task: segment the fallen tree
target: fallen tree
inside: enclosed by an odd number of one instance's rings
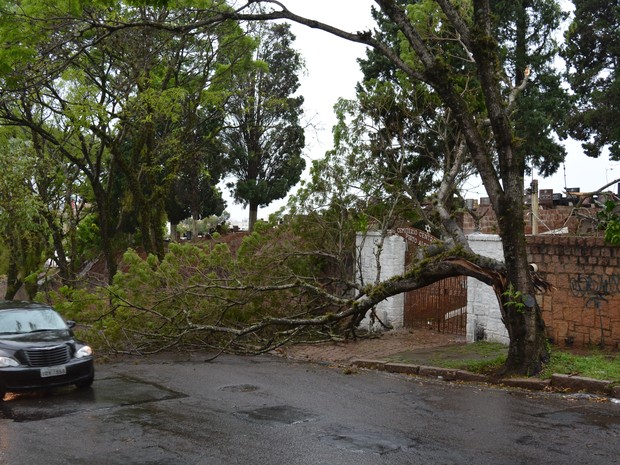
[[[415,265],[404,275],[364,286],[340,276],[322,274],[341,258],[325,251],[313,250],[310,244],[296,237],[286,227],[269,228],[262,224],[262,229],[244,238],[238,249],[218,240],[201,245],[174,244],[161,262],[154,256],[142,257],[134,251],[127,252],[113,285],[95,291],[73,290],[69,298],[49,294],[58,307],[69,317],[78,319],[89,327],[86,338],[99,346],[115,353],[142,355],[171,350],[194,351],[211,351],[214,357],[222,353],[257,354],[271,351],[285,344],[296,342],[315,342],[368,336],[368,332],[359,329],[359,323],[372,312],[377,304],[392,296],[424,287],[447,277],[468,275],[493,287],[504,313],[525,308],[521,297],[511,291],[504,264],[472,253],[459,246],[438,243],[426,248]],[[534,273],[534,285],[541,291],[549,290],[549,283]],[[316,257],[321,257],[324,263],[317,263]]]
[[[558,27],[561,16],[558,2],[551,0],[533,4],[526,2],[492,2],[488,0],[459,1],[441,0],[418,2],[399,0],[376,0],[377,11],[392,34],[379,30],[350,32],[292,13],[282,2],[270,0],[251,0],[232,9],[224,2],[214,2],[192,11],[192,18],[181,23],[172,16],[169,21],[156,22],[146,19],[138,22],[104,21],[89,11],[73,17],[68,13],[64,21],[74,27],[57,33],[55,43],[70,39],[74,30],[89,38],[92,31],[99,40],[130,28],[152,28],[179,34],[202,30],[227,21],[288,20],[367,46],[388,62],[406,85],[405,91],[422,86],[441,104],[443,112],[451,115],[458,137],[454,139],[454,148],[462,147],[480,176],[497,217],[505,260],[501,279],[491,278],[498,266],[483,266],[478,257],[470,256],[458,266],[447,258],[460,257],[459,248],[468,253],[466,244],[457,229],[450,230],[447,220],[452,211],[446,201],[444,211],[437,210],[444,227],[459,244],[451,253],[421,259],[418,275],[401,277],[402,287],[396,286],[395,281],[373,284],[374,291],[356,289],[355,284],[340,282],[343,291],[357,290],[358,296],[347,298],[351,308],[347,317],[357,315],[355,308],[372,308],[373,298],[386,298],[386,293],[429,282],[443,272],[473,273],[477,266],[491,274],[479,274],[490,281],[503,302],[502,311],[510,339],[506,372],[527,374],[539,371],[548,354],[541,311],[535,299],[536,287],[527,259],[523,219],[524,172],[529,164],[542,166],[537,149],[541,149],[552,161],[545,167],[551,170],[561,160],[563,152],[553,140],[552,128],[557,121],[550,116],[560,114],[555,103],[545,102],[548,112],[538,111],[535,119],[527,117],[541,100],[560,88],[548,66],[556,52],[552,31]],[[256,300],[251,319],[241,310],[239,319],[215,326],[238,328],[264,320]],[[307,291],[301,304],[311,304],[312,312],[329,314],[329,305]],[[118,305],[112,311],[115,317],[130,308],[140,308],[157,316],[156,306],[140,306],[138,297],[129,305]],[[178,321],[192,321],[191,308],[187,307],[177,315],[160,314],[174,326],[183,327]],[[212,312],[223,323],[225,315],[234,313],[235,298],[225,296],[226,313]],[[86,42],[82,48],[72,48],[78,56],[91,46]],[[274,281],[290,279],[300,274],[274,276]],[[143,328],[146,340],[149,332],[159,327],[154,322],[152,327]],[[153,2],[155,8],[166,9],[165,2]],[[509,23],[498,23],[506,11]],[[177,334],[176,330],[169,333],[173,341]],[[285,297],[270,297],[276,302]],[[256,286],[252,281],[242,286]]]

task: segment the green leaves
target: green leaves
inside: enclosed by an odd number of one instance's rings
[[[616,219],[608,222],[607,226],[605,230],[605,234],[604,237],[606,242],[612,245],[616,246],[620,245],[620,219]]]
[[[587,156],[598,157],[607,146],[612,160],[620,160],[620,125],[616,124],[620,117],[620,71],[617,64],[620,57],[620,35],[618,31],[620,24],[620,6],[617,1],[593,0],[573,0],[575,7],[574,19],[565,35],[566,42],[562,54],[567,63],[567,78],[577,98],[577,108],[571,116],[570,134],[581,142]]]
[[[517,291],[511,283],[508,288],[502,295],[503,300],[503,304],[506,308],[507,311],[512,310],[518,313],[524,313],[527,307],[523,300],[524,298],[522,291]]]
[[[302,68],[301,56],[291,46],[294,39],[288,24],[258,23],[256,27],[257,48],[246,52],[253,58],[249,66],[235,69],[236,83],[226,108],[228,127],[222,131],[224,145],[228,148],[228,167],[235,181],[228,184],[235,199],[250,206],[250,230],[253,226],[254,217],[259,206],[269,205],[272,201],[283,198],[300,179],[306,162],[301,155],[305,143],[304,130],[300,123],[302,112],[303,98],[294,96],[299,86],[299,73]]]
[[[604,238],[607,243],[616,246],[620,245],[620,217],[618,214],[618,204],[613,201],[609,200],[605,202],[603,210],[597,213],[597,218],[600,222],[599,229],[604,230]]]
[[[123,256],[122,272],[116,274],[113,284],[102,292],[101,288],[86,291],[64,288],[53,296],[56,306],[65,314],[90,326],[87,338],[97,344],[99,349],[135,353],[148,353],[172,347],[182,350],[217,348],[224,350],[258,350],[267,340],[266,347],[298,330],[265,326],[246,336],[243,329],[273,318],[295,318],[310,314],[321,304],[320,296],[294,283],[305,279],[312,280],[314,273],[314,260],[305,255],[303,242],[284,227],[261,223],[252,234],[244,237],[234,235],[196,245],[171,243],[168,253],[162,259],[130,249]]]

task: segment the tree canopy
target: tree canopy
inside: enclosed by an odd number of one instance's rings
[[[249,206],[249,230],[253,229],[259,207],[269,205],[272,201],[284,198],[293,186],[299,181],[305,165],[302,153],[305,142],[304,130],[301,123],[303,96],[295,95],[299,87],[299,74],[303,65],[300,53],[293,49],[294,38],[287,24],[258,23],[250,27],[251,32],[256,38],[258,45],[251,55],[256,65],[248,72],[236,75],[236,86],[226,106],[227,114],[227,124],[222,133],[227,152],[229,174],[236,179],[228,184],[235,199]]]
[[[216,187],[223,173],[221,160],[214,155],[224,150],[217,140],[222,124],[222,106],[231,92],[232,65],[253,43],[233,21],[215,23],[198,34],[166,30],[168,22],[180,24],[197,20],[196,12],[185,5],[134,5],[130,2],[114,2],[110,4],[66,5],[62,2],[19,2],[3,2],[0,30],[7,43],[21,45],[3,47],[0,94],[0,114],[3,124],[24,127],[79,169],[90,187],[87,199],[93,209],[110,280],[115,273],[118,251],[137,238],[143,250],[163,256],[166,203],[173,199],[187,202],[189,215],[220,213],[224,204]],[[179,182],[210,196],[212,200],[201,203],[179,190]],[[213,14],[226,7],[225,2],[212,2]],[[101,28],[104,25],[132,24],[136,27]]]
[[[611,160],[620,160],[620,125],[616,124],[620,117],[620,72],[619,68],[620,52],[620,2],[616,0],[607,1],[599,0],[573,0],[575,8],[573,20],[565,34],[566,43],[562,54],[567,63],[567,79],[577,99],[577,106],[571,115],[570,126],[571,135],[581,141],[586,155],[597,158],[604,148],[609,148]]]

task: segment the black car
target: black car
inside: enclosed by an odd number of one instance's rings
[[[0,401],[7,391],[17,391],[43,389],[73,384],[80,388],[90,387],[94,379],[94,365],[92,351],[90,347],[75,339],[72,329],[76,323],[70,321],[66,322],[51,306],[31,302],[0,301]]]

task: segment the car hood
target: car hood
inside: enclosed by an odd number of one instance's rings
[[[17,350],[27,347],[43,347],[51,345],[55,345],[64,343],[75,344],[76,341],[68,330],[51,330],[49,331],[45,331],[17,334],[8,334],[0,335],[0,349]]]

